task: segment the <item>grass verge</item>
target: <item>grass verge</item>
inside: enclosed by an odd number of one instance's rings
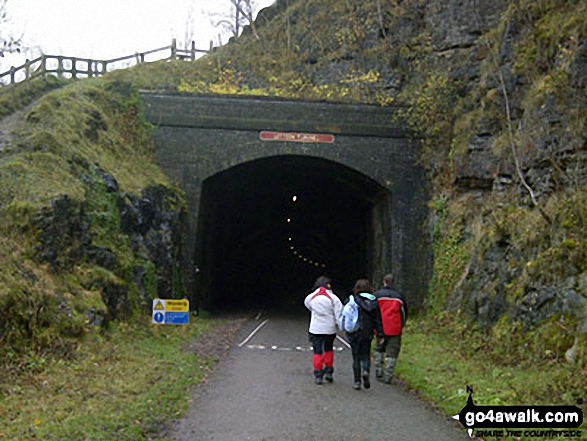
[[[0,439],[13,440],[105,440],[132,441],[161,439],[163,429],[187,410],[189,388],[199,383],[213,363],[213,359],[201,359],[181,349],[182,345],[219,323],[204,319],[196,319],[190,324],[185,335],[176,327],[167,327],[156,338],[147,324],[133,326],[120,324],[105,335],[88,335],[71,360],[53,360],[33,355],[17,366],[7,366],[4,371],[10,374],[0,377]]]
[[[467,402],[466,385],[473,386],[475,404],[496,406],[507,405],[577,405],[577,399],[583,399],[583,404],[578,406],[587,414],[587,371],[586,367],[553,360],[541,362],[500,363],[502,356],[497,348],[485,348],[474,330],[467,336],[434,323],[431,318],[417,318],[409,321],[406,331],[402,338],[402,351],[400,355],[397,370],[398,376],[425,401],[430,403],[449,416],[457,415]],[[583,439],[587,439],[587,425],[585,421],[581,427]],[[502,439],[537,439],[535,438],[485,438],[489,440]]]

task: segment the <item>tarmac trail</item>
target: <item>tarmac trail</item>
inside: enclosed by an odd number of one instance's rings
[[[372,373],[371,389],[353,390],[352,361],[350,350],[339,339],[335,340],[335,365],[334,383],[321,385],[314,385],[311,362],[312,354],[307,332],[308,319],[303,317],[272,316],[249,321],[243,325],[227,357],[220,362],[210,376],[207,383],[195,389],[187,416],[174,427],[172,438],[178,441],[233,440],[275,441],[280,440],[351,440],[355,439],[380,441],[456,441],[469,439],[465,432],[454,422],[423,404],[398,385],[386,385],[375,381]]]

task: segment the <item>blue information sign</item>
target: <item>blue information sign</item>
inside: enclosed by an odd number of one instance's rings
[[[176,325],[187,325],[189,322],[189,313],[187,312],[166,312],[165,317],[165,324]]]

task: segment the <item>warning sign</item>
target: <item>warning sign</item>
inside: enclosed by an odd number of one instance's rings
[[[188,300],[183,299],[185,300],[166,300],[165,303],[165,311],[170,312],[188,312],[189,310],[189,304]]]
[[[153,299],[153,305],[152,320],[154,324],[161,325],[167,324],[174,325],[187,325],[189,322],[189,300],[175,300]]]
[[[158,311],[164,311],[165,309],[165,307],[163,301],[159,300],[156,300],[154,303],[153,310]]]

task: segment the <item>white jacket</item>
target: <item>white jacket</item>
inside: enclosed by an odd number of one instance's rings
[[[320,287],[306,297],[304,303],[307,308],[311,311],[311,316],[309,332],[313,334],[327,334],[331,335],[336,333],[336,325],[339,321],[342,310],[342,304],[339,298],[330,290]]]

